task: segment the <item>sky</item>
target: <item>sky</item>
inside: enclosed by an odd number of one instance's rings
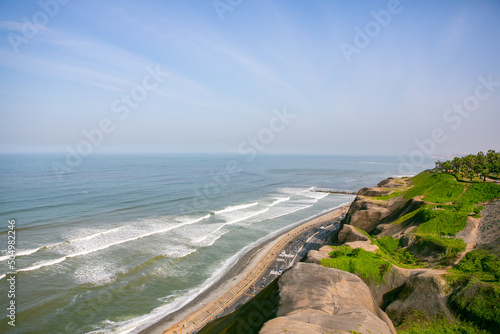
[[[297,154],[397,154],[411,156],[474,152],[490,149],[500,150],[500,2],[496,0],[390,1],[207,0],[185,1],[1,0],[0,7],[0,152],[76,152],[83,156],[94,152],[187,153],[206,153],[249,152]]]

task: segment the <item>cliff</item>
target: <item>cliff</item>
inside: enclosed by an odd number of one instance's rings
[[[500,311],[497,306],[500,302],[500,193],[500,186],[492,183],[478,182],[463,182],[448,174],[424,172],[411,179],[388,179],[381,182],[375,187],[361,189],[343,221],[336,239],[337,247],[324,247],[318,251],[308,254],[308,261],[326,266],[339,267],[343,262],[350,261],[350,271],[360,276],[369,288],[377,304],[391,319],[395,325],[403,329],[415,322],[431,324],[438,319],[446,319],[446,323],[452,324],[461,330],[466,327],[493,333],[500,327]],[[358,248],[372,253],[376,260],[371,264],[381,271],[383,278],[378,280],[356,261],[363,253],[355,252],[343,254],[336,250],[346,246],[352,249]],[[470,320],[472,324],[461,323],[464,318]]]

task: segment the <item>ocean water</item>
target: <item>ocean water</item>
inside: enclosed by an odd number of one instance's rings
[[[207,288],[222,275],[244,254],[261,242],[317,214],[350,202],[354,196],[314,192],[318,189],[355,191],[363,187],[373,186],[386,177],[397,176],[399,159],[395,157],[273,156],[258,156],[253,161],[238,155],[94,155],[85,158],[81,164],[59,178],[53,170],[53,161],[64,163],[64,155],[0,155],[0,310],[0,333],[132,333],[181,307]],[[8,272],[8,220],[15,220],[17,256],[15,266],[16,271],[15,298],[8,297],[10,287],[5,276]],[[7,308],[11,300],[16,300],[16,327],[8,325]],[[420,169],[433,167],[430,161]]]

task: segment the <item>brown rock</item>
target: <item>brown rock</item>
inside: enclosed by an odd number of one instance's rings
[[[360,333],[396,333],[391,321],[387,316],[376,304],[366,284],[355,275],[346,272],[309,263],[299,263],[291,269],[285,272],[280,278],[280,306],[278,312],[278,317],[267,322],[260,331],[261,334],[288,333],[305,333],[309,334],[331,332],[349,333],[349,331],[356,331]]]
[[[410,277],[404,284],[397,295],[395,300],[387,306],[385,310],[392,320],[398,325],[412,312],[416,310],[421,312],[429,320],[437,316],[452,319],[451,313],[447,305],[447,296],[444,292],[445,283],[443,278],[439,275],[430,271],[428,271],[421,274]]]
[[[307,254],[306,263],[311,263],[320,264],[321,260],[325,258],[329,258],[329,253],[332,252],[332,248],[329,246],[324,246],[317,250],[310,250]]]
[[[344,225],[340,230],[338,234],[338,242],[341,243],[357,241],[369,241],[370,239],[365,235],[354,227],[350,225]]]

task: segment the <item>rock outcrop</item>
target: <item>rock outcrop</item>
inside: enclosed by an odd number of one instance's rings
[[[387,315],[378,307],[369,289],[363,281],[355,275],[346,272],[309,263],[300,263],[284,273],[280,278],[280,306],[278,312],[278,317],[267,322],[260,331],[261,334],[294,333],[350,333],[354,331],[360,333],[396,333],[391,321]]]
[[[307,254],[307,256],[305,262],[308,263],[312,263],[319,264],[321,263],[321,259],[328,258],[329,254],[332,250],[333,249],[329,246],[324,246],[317,250],[310,250]]]
[[[444,292],[445,282],[441,276],[442,272],[427,271],[417,275],[413,275],[407,279],[402,287],[393,292],[395,299],[384,309],[397,326],[402,323],[412,312],[417,311],[431,319],[436,316],[450,320],[452,319],[452,315],[447,303],[449,295]]]
[[[380,182],[376,187],[370,188],[364,188],[359,191],[357,196],[351,205],[346,216],[342,222],[342,225],[351,225],[370,233],[386,235],[391,234],[404,233],[406,229],[412,227],[407,225],[391,225],[390,223],[395,221],[404,215],[417,209],[424,205],[423,201],[417,198],[407,199],[401,196],[397,196],[386,200],[379,200],[375,197],[389,195],[392,191],[398,191],[397,188],[407,186],[404,180],[389,178]]]
[[[351,225],[344,225],[338,234],[338,241],[339,243],[343,243],[359,241],[370,241],[370,239],[364,234],[359,231],[354,227]]]

